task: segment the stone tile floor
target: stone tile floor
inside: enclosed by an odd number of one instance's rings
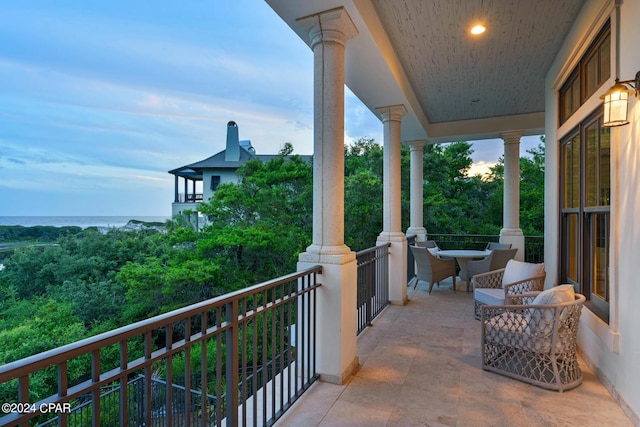
[[[277,426],[323,426],[511,426],[633,426],[633,422],[629,419],[589,368],[581,361],[584,379],[582,385],[561,394],[482,370],[480,348],[480,324],[473,316],[473,296],[466,292],[453,293],[444,282],[428,296],[428,285],[422,281],[417,289],[409,288],[409,303],[404,306],[390,306],[358,339],[359,370],[344,386],[318,382],[277,422]]]

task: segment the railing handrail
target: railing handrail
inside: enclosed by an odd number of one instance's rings
[[[19,377],[39,370],[117,343],[129,338],[140,335],[205,311],[208,307],[220,306],[232,301],[237,298],[252,294],[257,289],[269,289],[279,285],[302,277],[309,274],[321,272],[322,266],[313,267],[229,293],[169,312],[87,338],[31,356],[8,363],[0,367],[0,383],[6,382]]]
[[[481,234],[459,233],[435,233],[429,232],[426,236],[456,236],[479,237],[486,237],[499,238],[499,235],[493,234]],[[539,237],[543,239],[544,235],[526,235],[523,237],[535,238]],[[406,237],[412,237],[416,235],[410,234]]]
[[[368,253],[374,252],[379,249],[392,246],[391,245],[391,243],[383,243],[383,244],[369,248],[364,249],[357,252],[356,253],[356,258],[360,256],[364,255]]]

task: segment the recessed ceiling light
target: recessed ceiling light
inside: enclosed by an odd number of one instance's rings
[[[486,27],[485,26],[481,24],[478,24],[471,28],[470,32],[474,35],[478,35],[483,33],[486,31]]]

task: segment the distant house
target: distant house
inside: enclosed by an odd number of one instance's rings
[[[226,149],[207,158],[169,171],[175,178],[174,200],[172,204],[172,216],[178,215],[186,211],[196,212],[200,202],[209,200],[213,195],[220,184],[225,183],[236,183],[240,180],[236,173],[237,169],[248,161],[254,159],[258,159],[266,162],[279,156],[277,155],[260,155],[256,154],[250,140],[239,140],[238,124],[231,120],[227,124],[227,130]]]

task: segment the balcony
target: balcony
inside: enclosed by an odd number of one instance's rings
[[[0,366],[0,400],[4,403],[0,417],[0,426],[33,425],[40,427],[58,425],[62,426],[221,425],[271,425],[319,378],[316,370],[317,328],[316,313],[318,281],[316,276],[323,273],[321,266],[311,268],[148,319],[114,330]],[[357,253],[358,277],[357,302],[358,331],[363,331],[388,303],[387,283],[389,247],[385,244]]]
[[[581,386],[562,395],[481,370],[480,323],[474,319],[472,294],[464,292],[453,293],[445,281],[428,296],[425,285],[408,289],[409,301],[405,306],[388,305],[389,245],[385,244],[356,253],[358,275],[357,300],[357,351],[360,367],[344,386],[316,381],[316,298],[321,286],[315,276],[323,272],[319,266],[132,325],[114,331],[0,367],[0,384],[16,390],[11,402],[30,402],[43,413],[10,414],[0,418],[0,426],[11,425],[218,425],[413,425],[422,424],[461,425],[536,425],[627,426],[634,425],[581,358],[584,381]],[[57,368],[58,392],[48,397],[31,395],[30,386],[36,372]],[[120,359],[119,366],[105,366],[103,356],[116,351]],[[55,415],[42,412],[43,405],[68,405]],[[72,376],[79,363],[85,365],[88,376]]]
[[[589,368],[579,359],[585,380],[581,386],[561,394],[481,370],[480,325],[473,315],[473,296],[465,292],[453,293],[450,289],[451,283],[443,283],[428,296],[425,284],[409,290],[410,302],[404,306],[390,306],[359,336],[357,344],[360,368],[346,385],[316,382],[279,422],[278,426],[407,426],[415,425],[486,426],[578,425],[583,426],[634,426],[630,420]]]
[[[177,200],[173,203],[195,203],[202,202],[203,200],[203,193],[178,193],[177,196]]]

